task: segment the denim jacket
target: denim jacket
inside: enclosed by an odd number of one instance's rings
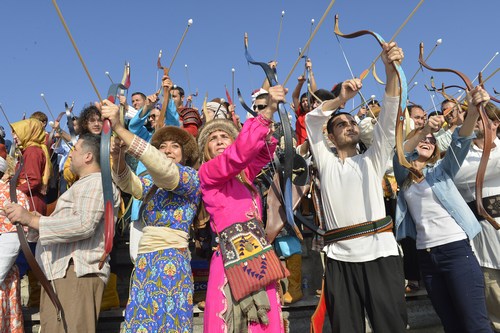
[[[453,179],[460,168],[469,150],[470,145],[475,135],[467,137],[461,137],[458,135],[459,129],[456,129],[453,134],[451,143],[444,158],[440,160],[434,165],[429,165],[423,169],[423,173],[434,194],[442,205],[450,214],[471,240],[481,231],[481,226],[455,186]],[[404,191],[403,184],[407,178],[409,170],[401,166],[395,153],[393,160],[395,177],[400,188],[397,201],[396,220],[396,236],[397,240],[409,237],[416,239],[416,227],[408,208],[407,203],[404,197]],[[417,150],[405,154],[408,160],[416,160],[418,156]]]

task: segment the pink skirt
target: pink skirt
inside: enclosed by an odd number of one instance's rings
[[[227,281],[224,271],[222,258],[216,250],[213,255],[211,260],[209,276],[206,299],[206,306],[204,312],[204,333],[229,333],[226,325],[224,321],[224,314],[227,309],[227,304],[223,289]],[[278,293],[274,284],[269,284],[266,289],[270,303],[271,308],[268,313],[269,325],[251,323],[248,328],[249,333],[274,332],[284,333],[284,328],[281,307]]]

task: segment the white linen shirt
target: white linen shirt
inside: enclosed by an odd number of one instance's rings
[[[373,134],[373,145],[364,153],[341,160],[333,153],[324,141],[322,130],[324,124],[334,111],[322,111],[320,106],[306,115],[306,128],[313,155],[317,164],[321,185],[322,202],[328,230],[380,219],[386,217],[382,186],[382,178],[386,170],[386,163],[392,156],[395,143],[395,124],[399,103],[399,97],[390,97],[386,95],[378,121]],[[324,250],[329,258],[347,262],[365,262],[388,256],[399,255],[397,244],[392,232],[384,232],[353,239],[335,242],[326,246]]]

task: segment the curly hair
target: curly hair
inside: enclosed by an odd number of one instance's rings
[[[100,119],[101,117],[101,113],[99,109],[94,105],[89,105],[82,110],[79,117],[78,118],[78,125],[80,129],[80,135],[87,133],[91,133],[90,132],[88,127],[90,119],[94,116],[98,116]]]

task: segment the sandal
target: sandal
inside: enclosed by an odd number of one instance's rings
[[[410,283],[406,285],[405,289],[405,293],[408,294],[414,293],[420,290],[420,289],[419,285],[415,285],[415,284]]]

